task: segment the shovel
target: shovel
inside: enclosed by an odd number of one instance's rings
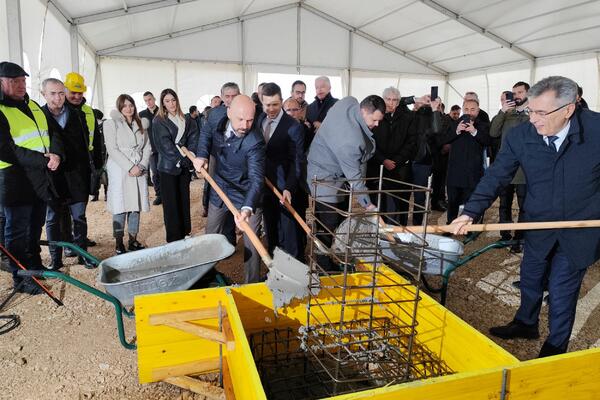
[[[302,218],[295,210],[291,204],[286,200],[275,186],[271,183],[269,179],[265,177],[265,182],[268,188],[269,187],[290,213],[302,228],[306,232],[308,236],[311,236],[312,232],[310,228]],[[329,250],[320,240],[315,237],[314,242],[318,249],[322,252],[327,253]]]
[[[301,299],[309,295],[309,287],[310,271],[308,266],[300,262],[277,247],[274,252],[274,258],[271,258],[266,248],[247,222],[241,221],[240,226],[243,231],[248,237],[258,252],[265,265],[269,268],[268,278],[266,282],[272,293],[275,310],[289,304],[294,298]],[[235,206],[204,168],[197,172],[199,172],[221,199],[234,217],[239,218],[240,213]],[[181,152],[191,160],[196,159],[195,155],[184,147],[181,147]],[[314,294],[318,293],[313,290]]]
[[[543,222],[504,223],[480,224],[476,224],[466,225],[465,227],[468,232],[482,232],[504,230],[529,230],[552,229],[585,228],[589,228],[600,227],[600,220],[580,220],[578,221],[565,221]],[[387,225],[380,230],[388,233],[423,233],[425,230],[423,226],[393,226]],[[426,233],[451,233],[455,230],[455,225],[451,224],[449,225],[430,225],[426,226]]]

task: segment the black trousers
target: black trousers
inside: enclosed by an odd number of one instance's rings
[[[279,200],[273,193],[267,192],[263,198],[263,214],[268,242],[268,250],[272,255],[275,247],[279,247],[294,258],[299,259],[305,250],[301,247],[298,237],[297,224],[293,217],[279,201]]]
[[[150,172],[152,172],[148,174],[149,181],[151,177],[152,184],[154,188],[155,194],[157,198],[161,198],[160,174],[157,168],[158,158],[158,153],[152,153],[149,162]]]
[[[187,235],[191,232],[190,197],[190,184],[191,176],[190,172],[185,170],[179,175],[171,175],[166,173],[160,172],[160,180],[164,222],[166,231],[166,241],[171,242],[183,239]]]
[[[448,158],[448,154],[436,153],[433,158],[432,173],[432,196],[431,198],[432,204],[436,204],[441,201],[446,201],[446,182],[447,172]]]
[[[381,214],[390,213],[394,213],[387,216],[383,216],[385,222],[398,225],[406,226],[408,221],[408,214],[410,198],[411,193],[408,190],[411,187],[400,184],[396,184],[389,182],[385,182],[382,188],[383,191],[388,190],[401,190],[405,188],[406,192],[396,193],[391,194],[381,193],[381,199],[379,206],[379,210]],[[379,184],[378,180],[370,180],[366,184],[370,190],[379,190]],[[377,193],[371,193],[370,196],[371,201],[374,205],[378,205],[378,197]],[[407,171],[405,179],[406,183],[411,179],[411,175],[410,171]]]
[[[316,236],[326,247],[330,248],[333,242],[333,234],[329,233],[329,231],[334,233],[343,220],[343,216],[338,212],[330,208],[325,204],[318,202],[315,205],[316,231]],[[326,255],[317,255],[317,262],[324,271],[333,271],[338,270],[332,260]],[[339,203],[331,203],[329,205],[338,209],[345,210],[347,209],[346,201]]]
[[[447,222],[449,224],[455,219],[457,218],[460,205],[463,204],[468,200],[475,188],[467,188],[452,186],[448,186],[447,189],[448,199]]]
[[[499,223],[512,223],[512,207],[514,196],[516,193],[519,210],[518,222],[521,222],[523,217],[523,206],[526,195],[526,184],[510,184],[501,191],[499,198],[500,199],[499,212]],[[512,237],[510,231],[501,231],[500,233],[503,240],[509,240],[512,238],[519,241],[523,236],[523,231],[517,230]]]

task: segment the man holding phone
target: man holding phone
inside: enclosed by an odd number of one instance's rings
[[[504,141],[506,134],[512,129],[520,124],[528,122],[529,118],[525,110],[528,104],[527,93],[530,87],[528,83],[520,81],[513,86],[512,91],[502,92],[501,99],[502,108],[492,120],[490,128],[490,136],[494,138],[501,138],[501,148]],[[522,221],[522,208],[525,200],[526,188],[525,176],[521,168],[519,168],[510,184],[503,188],[500,193],[499,220],[500,223],[508,223],[512,222],[512,205],[514,196],[516,193],[519,209],[519,214],[518,221]],[[502,240],[521,240],[523,235],[523,231],[515,231],[514,236],[512,236],[510,231],[500,231]],[[519,242],[511,247],[511,252],[519,254],[522,250],[522,246]]]
[[[444,142],[452,145],[449,154],[447,178],[447,185],[448,203],[447,218],[448,224],[457,217],[460,205],[465,203],[477,185],[483,174],[483,149],[491,143],[489,132],[489,124],[478,117],[480,111],[478,102],[474,100],[465,100],[463,104],[464,113],[460,119],[451,125],[446,134]]]

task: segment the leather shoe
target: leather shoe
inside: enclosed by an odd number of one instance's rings
[[[118,255],[126,253],[127,251],[123,243],[121,242],[122,243],[117,243],[115,250],[116,255]]]
[[[128,246],[128,250],[131,251],[135,251],[143,249],[145,249],[145,246],[144,246],[139,242],[136,240],[132,241],[129,241]]]
[[[95,266],[98,266],[88,259],[82,256],[79,256],[78,259],[78,263],[79,265],[83,265],[86,269],[93,269],[97,267]]]
[[[493,327],[489,329],[490,334],[503,339],[523,338],[528,339],[535,339],[539,338],[539,331],[537,326],[532,326],[526,325],[518,321],[514,320],[508,324],[504,326]]]
[[[48,270],[53,271],[58,271],[65,266],[63,264],[62,262],[55,262],[53,261],[47,268]]]
[[[538,356],[538,358],[540,358],[557,355],[566,353],[566,349],[562,349],[554,346],[546,342],[545,341],[542,347]]]
[[[86,238],[86,247],[93,247],[97,245],[98,244],[94,241],[88,238]]]
[[[77,253],[73,250],[69,248],[64,248],[64,256],[67,257],[71,258],[72,257],[76,257],[77,255]]]
[[[156,197],[152,204],[155,205],[161,205],[162,203],[162,199],[160,197]]]
[[[17,292],[31,295],[35,295],[42,294],[42,290],[32,279],[28,278],[24,278],[24,282],[20,284],[19,288],[18,286]],[[17,285],[14,286],[17,287]]]

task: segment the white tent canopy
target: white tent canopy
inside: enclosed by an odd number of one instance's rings
[[[570,76],[584,88],[584,96],[592,109],[599,109],[600,0],[533,0],[526,2],[511,0],[373,0],[368,2],[360,0],[99,0],[95,1],[63,0],[6,0],[0,3],[0,58],[22,63],[30,73],[31,95],[37,99],[40,81],[50,76],[61,77],[74,69],[86,77],[88,101],[105,111],[110,111],[118,94],[129,93],[138,98],[146,89],[157,93],[168,86],[180,93],[182,105],[203,104],[226,81],[237,81],[245,93],[252,93],[258,82],[274,73],[301,76],[329,75],[334,81],[334,95],[340,97],[349,94],[360,98],[392,86],[398,87],[403,95],[428,93],[431,85],[439,85],[441,96],[447,105],[459,103],[465,91],[472,90],[479,94],[482,108],[496,113],[501,92],[520,80],[531,82],[552,74]]]

